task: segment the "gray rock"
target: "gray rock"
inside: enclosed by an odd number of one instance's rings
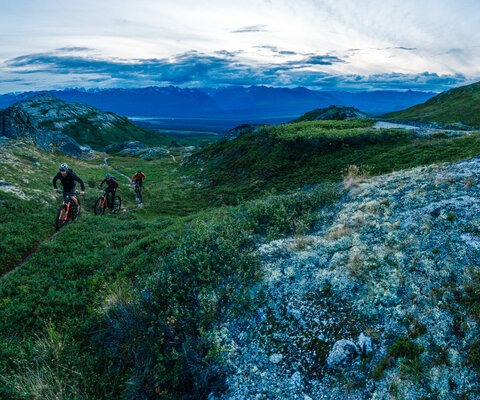
[[[270,362],[277,364],[282,361],[283,357],[283,355],[278,353],[274,354],[272,354],[269,358]]]
[[[327,358],[327,365],[331,368],[336,368],[344,366],[348,364],[357,357],[358,357],[360,353],[358,348],[355,343],[351,340],[341,339],[335,343]]]
[[[373,350],[372,341],[370,337],[365,336],[363,332],[359,335],[359,337],[357,341],[357,346],[359,350],[362,355],[366,355],[372,352]]]

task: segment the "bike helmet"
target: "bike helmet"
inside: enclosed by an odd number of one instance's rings
[[[108,179],[112,177],[111,174],[107,173],[105,177],[105,179]]]
[[[60,171],[67,171],[68,169],[68,165],[66,163],[62,163],[59,168]]]
[[[140,173],[143,172],[139,169],[138,171],[137,169],[137,173]]]

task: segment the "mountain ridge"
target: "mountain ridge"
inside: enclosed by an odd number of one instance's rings
[[[370,114],[381,114],[402,109],[422,102],[437,94],[432,92],[402,91],[376,91],[364,92],[328,91],[314,91],[303,87],[293,88],[280,88],[261,86],[216,88],[212,89],[150,86],[152,87],[128,89],[70,89],[35,92],[13,93],[0,95],[0,108],[10,105],[17,101],[39,93],[50,93],[65,101],[86,103],[105,111],[111,111],[125,116],[152,117],[223,117],[234,116],[247,119],[288,115],[289,120],[313,109],[327,107],[332,105],[351,106]]]

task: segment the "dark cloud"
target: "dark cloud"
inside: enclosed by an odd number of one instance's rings
[[[287,56],[304,56],[303,54],[288,50],[281,50],[277,48],[279,47],[273,46],[264,45],[262,46],[255,46],[254,48],[265,50],[267,50],[274,54],[274,55],[282,57]]]
[[[331,65],[335,63],[341,63],[345,62],[345,61],[335,56],[325,55],[313,55],[304,59],[303,62],[304,64],[315,65]]]
[[[67,52],[81,52],[92,51],[93,49],[86,47],[65,47],[61,48],[58,48],[56,51],[60,52],[58,53]]]
[[[322,80],[324,87],[337,88],[343,88],[351,90],[356,87],[362,90],[403,90],[410,89],[428,91],[443,91],[467,83],[467,78],[462,75],[439,75],[435,73],[425,72],[421,74],[409,74],[395,73],[377,74],[365,76],[357,75],[345,75],[333,77],[327,77]]]
[[[267,26],[268,25],[260,24],[258,25],[256,25],[244,27],[232,31],[232,33],[239,33],[266,32],[268,31]]]
[[[452,48],[448,50],[445,52],[440,54],[460,54],[465,52],[465,49],[457,48]]]
[[[217,51],[213,54],[219,55],[217,56],[223,57],[232,58],[238,55],[243,54],[243,51],[239,50],[239,51],[234,52],[223,50],[219,51]]]
[[[440,75],[429,73],[414,75],[395,73],[368,75],[342,75],[338,76],[316,71],[314,67],[327,66],[346,62],[337,56],[317,54],[300,55],[293,52],[288,53],[289,59],[282,63],[268,64],[252,66],[241,62],[237,53],[222,51],[209,55],[192,50],[171,58],[145,59],[138,60],[98,59],[87,56],[89,48],[62,48],[50,53],[24,55],[5,62],[0,67],[3,82],[18,80],[36,85],[39,81],[52,82],[67,87],[80,82],[85,87],[139,87],[151,85],[173,85],[187,87],[212,87],[234,85],[303,86],[319,90],[380,90],[393,89],[402,90],[409,89],[433,91],[442,91],[467,82],[463,75]],[[264,46],[273,52],[282,53],[276,47]],[[291,60],[292,56],[296,56],[298,60]]]
[[[418,49],[414,47],[397,46],[395,47],[390,47],[378,48],[375,50],[396,50],[413,51]]]

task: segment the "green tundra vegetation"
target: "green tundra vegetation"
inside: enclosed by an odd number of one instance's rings
[[[477,128],[480,127],[480,82],[452,89],[433,97],[424,103],[399,111],[386,114],[381,117],[401,121],[434,122],[444,124],[462,124]]]
[[[404,130],[375,130],[372,121],[315,121],[264,127],[233,140],[214,143],[189,155],[184,148],[174,148],[170,157],[147,161],[139,158],[110,156],[104,165],[104,153],[82,160],[44,152],[22,142],[4,144],[1,154],[0,173],[4,190],[0,191],[1,278],[0,285],[0,399],[129,399],[134,398],[193,399],[206,398],[212,390],[222,391],[228,367],[223,356],[225,348],[219,333],[223,322],[249,315],[262,301],[262,270],[257,248],[259,244],[277,238],[305,234],[321,216],[322,208],[332,206],[344,188],[341,184],[348,170],[374,175],[425,164],[464,159],[480,154],[480,135],[477,131],[456,137],[445,135],[418,137]],[[55,234],[53,217],[62,199],[52,191],[51,181],[61,162],[67,162],[87,184],[86,195],[81,197],[83,212],[78,220]],[[119,194],[123,200],[123,212],[99,217],[92,212],[94,202],[101,192],[94,188],[108,171],[120,180]],[[147,174],[144,190],[145,207],[137,207],[128,179],[139,167]],[[392,357],[407,355],[417,363],[419,350],[400,338],[388,350]],[[478,350],[469,360],[480,369]],[[379,365],[375,373],[381,374],[386,365]],[[478,286],[472,286],[472,290],[478,299]],[[479,318],[477,307],[472,311]]]
[[[352,120],[348,121],[310,121],[282,125],[261,127],[257,132],[245,134],[232,141],[223,141],[212,145],[187,160],[188,171],[203,186],[199,191],[203,196],[233,204],[256,197],[261,193],[291,190],[295,190],[302,186],[338,182],[342,180],[348,166],[355,165],[365,172],[376,175],[427,164],[459,160],[477,155],[480,137],[477,131],[458,137],[451,137],[442,132],[426,137],[418,137],[410,131],[398,129],[373,129],[373,120]]]

